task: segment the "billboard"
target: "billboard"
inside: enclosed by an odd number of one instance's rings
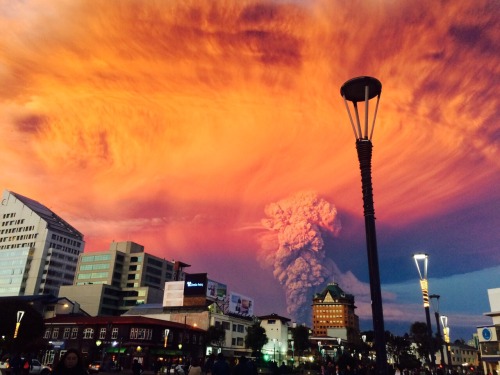
[[[252,299],[237,293],[231,292],[230,295],[228,312],[233,313],[245,316],[253,316],[254,301]]]
[[[216,300],[221,301],[225,300],[225,299],[227,295],[227,285],[212,280],[208,280],[207,287],[207,293],[206,297],[211,300],[215,301]]]
[[[184,296],[201,296],[205,297],[207,293],[207,273],[200,273],[198,274],[186,274],[184,282]]]
[[[183,302],[184,290],[184,281],[172,281],[165,283],[165,287],[163,301],[163,306],[171,306],[169,307],[183,306],[184,300]]]

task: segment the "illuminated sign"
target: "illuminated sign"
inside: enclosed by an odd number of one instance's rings
[[[207,286],[207,273],[201,273],[199,274],[186,274],[185,277],[184,296],[206,296]]]

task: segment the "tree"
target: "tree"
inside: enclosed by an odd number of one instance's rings
[[[401,368],[414,368],[419,367],[420,363],[416,357],[412,354],[411,345],[411,340],[408,334],[406,333],[402,336],[396,336],[387,331],[386,332],[387,353],[393,357],[397,365]]]
[[[426,362],[429,362],[429,355],[432,349],[431,346],[433,342],[429,342],[429,339],[427,331],[427,327],[426,323],[422,322],[414,322],[411,326],[410,330],[410,334],[413,341],[417,346],[417,352],[421,358],[425,358]]]
[[[217,325],[213,326],[210,326],[208,329],[206,334],[208,342],[217,346],[222,352],[222,349],[225,343],[226,335],[226,331],[222,325]]]
[[[260,322],[256,320],[252,325],[247,328],[247,334],[245,338],[245,348],[252,348],[252,354],[256,357],[261,358],[261,351],[263,346],[268,343],[268,338],[265,329],[261,327]]]
[[[294,348],[299,354],[303,354],[304,351],[310,348],[309,335],[309,329],[304,326],[300,325],[292,329],[292,336],[294,343]]]

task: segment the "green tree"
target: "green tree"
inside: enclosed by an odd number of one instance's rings
[[[206,334],[208,342],[216,346],[220,349],[222,350],[223,347],[225,343],[226,333],[226,331],[222,325],[216,325],[214,326],[210,326],[208,329]]]
[[[299,355],[303,355],[304,351],[310,348],[309,335],[309,330],[307,327],[300,325],[292,329],[292,336],[294,343],[294,349]]]
[[[265,329],[261,327],[260,322],[256,320],[252,325],[247,328],[247,334],[245,338],[245,348],[252,348],[252,354],[256,357],[260,359],[262,354],[261,351],[263,346],[268,343],[268,338]]]
[[[429,340],[426,323],[422,322],[414,322],[410,328],[410,336],[413,341],[417,346],[417,351],[420,357],[425,359],[426,362],[429,363],[429,355],[432,349],[431,347],[432,343]]]

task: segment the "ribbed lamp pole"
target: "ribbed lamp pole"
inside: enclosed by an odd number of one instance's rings
[[[350,79],[341,87],[340,92],[345,104],[356,140],[356,148],[360,165],[365,223],[365,228],[368,260],[372,313],[375,343],[376,359],[376,370],[378,375],[387,375],[387,359],[383,313],[378,257],[376,234],[371,170],[372,148],[372,138],[382,87],[381,82],[375,78],[366,76]],[[369,125],[369,100],[377,97],[373,121]],[[361,124],[358,105],[359,102],[364,103],[364,125]],[[352,103],[355,115],[355,123],[353,119],[348,102]]]
[[[428,255],[423,253],[419,254],[414,254],[413,257],[419,274],[420,282],[421,289],[423,298],[423,303],[426,317],[427,331],[429,350],[430,360],[430,364],[434,370],[435,366],[435,357],[433,343],[432,331],[430,315],[430,311],[429,294],[427,274],[428,264]],[[419,265],[420,261],[422,264],[422,269]]]

